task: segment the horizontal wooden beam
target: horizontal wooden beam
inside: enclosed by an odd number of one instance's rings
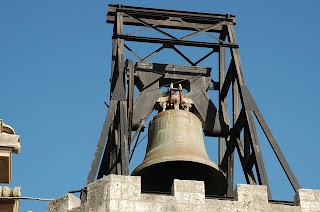
[[[139,18],[143,18],[160,20],[164,20],[170,17],[173,18],[180,18],[188,22],[193,22],[197,23],[198,22],[203,23],[214,24],[223,20],[230,22],[234,24],[236,23],[236,19],[234,15],[228,14],[215,14],[209,13],[191,12],[175,10],[159,9],[151,8],[137,7],[121,5],[114,5],[110,4],[108,10],[108,16],[115,16],[115,12],[124,12],[132,14]]]
[[[217,52],[218,52],[220,47],[238,48],[238,45],[236,44],[223,44],[215,43],[203,42],[193,41],[174,39],[166,39],[160,38],[142,37],[138,36],[122,35],[117,35],[113,38],[115,39],[119,38],[127,41],[142,42],[151,43],[168,44],[184,46],[204,47],[205,48],[212,48]]]
[[[139,19],[150,25],[157,26],[157,28],[162,28],[173,29],[184,30],[199,31],[196,29],[204,29],[212,26],[212,24],[194,23],[186,22],[182,20],[169,18],[170,19],[161,20],[146,18],[141,18]],[[135,19],[131,17],[124,15],[123,20],[123,24],[125,25],[140,26],[144,26],[142,23]],[[223,25],[224,24],[218,24],[206,32],[214,32],[219,33],[222,31]],[[106,21],[108,23],[115,23],[115,17],[112,15],[107,14]]]

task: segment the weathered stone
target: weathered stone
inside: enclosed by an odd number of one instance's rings
[[[212,212],[216,211],[221,212],[267,212],[271,211],[278,212],[309,212],[320,211],[320,191],[304,189],[300,189],[296,197],[296,206],[269,203],[266,186],[238,185],[235,190],[233,199],[219,199],[205,198],[204,183],[197,181],[175,180],[172,189],[172,195],[148,194],[141,194],[141,182],[140,177],[110,175],[88,185],[88,191],[87,202],[81,205],[79,199],[69,194],[49,203],[48,212],[118,212],[122,211],[133,212],[203,212]]]
[[[0,119],[0,147],[4,149],[7,149],[17,154],[20,152],[21,145],[20,144],[20,137],[19,135],[15,135],[15,133],[14,129],[10,126],[6,124]]]
[[[104,178],[100,179],[94,183],[88,185],[87,188],[88,190],[87,195],[87,199],[91,201],[87,201],[87,207],[85,208],[94,208],[96,212],[105,212],[108,207],[108,203],[107,199],[109,200],[111,195],[115,195],[117,194],[113,191],[117,191],[120,190],[116,188],[112,188],[116,185],[114,183],[110,183],[109,179]],[[121,186],[120,182],[119,184],[119,188]]]
[[[110,199],[109,204],[109,209],[112,210],[119,210],[119,200]]]
[[[12,196],[15,197],[21,197],[21,187],[14,187],[12,190]]]
[[[141,200],[153,202],[153,201],[156,202],[166,202],[175,201],[175,200],[174,196],[170,195],[166,195],[152,194],[141,194]]]
[[[69,211],[72,209],[80,206],[80,199],[71,194],[67,194],[57,199],[50,202],[49,201],[48,208],[48,212],[56,212]]]
[[[304,211],[309,211],[311,212],[320,211],[320,190],[303,189],[299,189],[297,194],[295,197],[296,204],[301,206],[303,212]]]
[[[131,200],[119,200],[119,211],[135,211],[135,202]]]
[[[202,181],[197,181],[177,180],[175,179],[172,188],[173,186],[173,190],[172,192],[174,196],[176,199],[177,203],[200,204],[204,204],[205,200],[205,195],[204,182]]]
[[[2,196],[5,197],[11,197],[12,195],[12,189],[7,186],[3,186],[2,191]]]
[[[127,182],[123,182],[121,185],[121,198],[124,199],[132,200],[136,200],[140,199],[141,187],[141,183],[132,182],[128,183]]]
[[[178,192],[184,192],[195,193],[199,193],[204,194],[205,190],[205,186],[203,181],[197,181],[183,180],[179,180],[175,179],[172,188],[173,186],[173,194],[177,193]]]

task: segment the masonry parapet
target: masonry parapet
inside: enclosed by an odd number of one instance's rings
[[[87,201],[82,205],[80,199],[71,194],[66,195],[50,202],[48,206],[48,212],[85,212],[89,211],[102,212],[117,212],[121,211],[140,212],[147,212],[151,211],[156,212],[164,211],[177,212],[184,212],[188,211],[193,212],[220,211],[253,211],[257,212],[262,211],[305,212],[320,211],[320,190],[300,189],[296,195],[294,205],[281,204],[268,201],[267,189],[266,186],[256,185],[246,185],[238,184],[234,192],[234,198],[228,199],[205,198],[204,182],[200,181],[174,180],[172,188],[172,195],[141,193],[141,178],[137,176],[108,175],[108,176],[88,185]]]

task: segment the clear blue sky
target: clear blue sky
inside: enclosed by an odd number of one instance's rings
[[[318,63],[320,59],[320,43],[318,39],[320,35],[320,1],[316,0],[303,1],[275,0],[268,1],[256,0],[241,1],[233,0],[226,1],[208,0],[189,1],[177,0],[150,1],[146,0],[109,1],[59,0],[54,1],[40,0],[16,1],[0,0],[0,61],[1,85],[0,118],[13,127],[21,137],[22,150],[20,154],[13,157],[13,180],[10,186],[21,186],[23,196],[48,198],[56,198],[84,186],[89,169],[107,110],[103,102],[109,100],[109,77],[111,57],[111,25],[104,22],[108,3],[161,8],[216,13],[230,13],[237,16],[236,34],[246,82],[298,180],[303,188],[320,189],[319,148],[319,140],[320,101],[318,92],[320,89]],[[264,158],[275,199],[292,199],[293,193],[270,150],[266,148]],[[21,211],[41,212],[46,210],[46,203],[34,201],[21,201]],[[141,162],[137,156],[131,166],[131,170]],[[138,150],[141,159],[145,150]],[[216,155],[209,154],[212,159],[216,161]],[[262,144],[267,142],[261,138]],[[241,177],[237,177],[241,183]]]

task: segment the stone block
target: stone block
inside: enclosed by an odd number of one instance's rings
[[[122,183],[121,181],[122,177],[116,178],[112,176],[114,175],[110,175],[108,176],[100,179],[95,182],[88,185],[88,190],[87,199],[96,199],[98,194],[99,198],[100,197],[104,196],[102,200],[117,199],[121,199],[121,187]],[[112,178],[112,180],[109,179]]]
[[[170,212],[177,211],[177,209],[175,205],[176,203],[176,199],[174,196],[170,195],[150,194],[141,194],[140,197],[141,195],[140,201],[137,201],[135,206],[135,210],[138,212],[147,212],[151,211],[156,212],[160,212],[165,211]]]
[[[135,201],[129,200],[119,200],[119,211],[128,211],[132,212],[135,211]]]
[[[80,199],[71,194],[67,194],[57,199],[50,202],[49,201],[48,208],[48,212],[66,212],[74,208],[79,207],[81,203]]]
[[[205,182],[201,181],[179,180],[175,179],[172,188],[172,192],[174,196],[176,199],[177,203],[200,204],[204,204],[205,200],[205,194],[204,183]]]
[[[154,211],[152,212],[162,211],[162,208],[163,204],[155,202],[156,201],[136,201],[135,204],[135,211],[138,212],[143,212]]]
[[[119,200],[110,199],[109,202],[109,210],[119,210]]]
[[[88,185],[87,188],[88,189],[87,194],[87,199],[86,206],[89,208],[94,208],[95,211],[105,211],[107,208],[107,203],[106,198],[107,200],[108,196],[109,181],[108,181],[104,178],[102,178],[95,182]]]
[[[175,196],[177,203],[197,204],[204,204],[205,202],[205,195],[200,193],[196,193],[182,192],[176,192],[174,196]]]
[[[320,201],[320,190],[304,189],[299,189],[297,194],[296,196],[296,200],[299,201],[309,201],[307,202],[314,201]]]
[[[303,189],[299,189],[295,197],[295,201],[297,205],[301,206],[302,211],[320,211],[320,190]]]
[[[301,212],[301,207],[297,206],[286,205],[278,204],[272,204],[271,202],[270,207],[271,210],[270,211],[288,212]]]
[[[170,202],[175,201],[175,200],[174,196],[170,195],[166,195],[154,194],[141,194],[140,196],[141,200],[146,201],[154,202],[152,201],[159,202]]]
[[[86,205],[84,204],[82,205],[81,205],[78,207],[72,209],[67,212],[86,212],[90,210],[87,210]]]
[[[106,179],[113,182],[119,182],[132,183],[136,183],[141,184],[141,177],[139,176],[131,176],[119,175],[111,174],[105,177],[105,179]]]
[[[108,184],[106,186],[106,190],[105,192],[107,199],[121,199],[122,193],[121,189],[122,185],[122,183],[117,181],[108,181]]]
[[[207,210],[207,209],[206,205],[201,205],[185,204],[177,204],[177,211],[180,212],[206,212]]]
[[[263,185],[251,185],[241,184],[237,184],[234,194],[235,201],[236,200],[240,202],[249,203],[255,204],[264,205],[268,204],[268,198],[267,187]]]
[[[156,212],[174,212],[178,211],[176,204],[173,202],[162,203],[158,202],[142,201],[136,201],[135,204],[135,212],[151,212],[149,211]]]
[[[226,212],[226,211],[230,212],[234,211],[238,211],[238,209],[242,207],[242,204],[240,202],[231,200],[227,200],[211,199],[206,199],[205,205],[206,210],[204,210],[209,212],[213,211]]]
[[[141,191],[141,186],[140,182],[138,183],[132,183],[122,182],[121,187],[121,198],[123,199],[134,200],[138,200],[140,199]]]
[[[205,189],[204,182],[202,181],[185,180],[181,180],[175,179],[172,187],[172,191],[173,195],[177,192],[185,192],[196,193],[200,193],[204,194],[205,193]]]
[[[138,176],[129,176],[115,175],[111,174],[104,178],[103,179],[106,189],[105,194],[107,195],[107,199],[119,199],[136,200],[140,198],[141,190],[141,178]],[[99,181],[102,180],[101,178]]]

